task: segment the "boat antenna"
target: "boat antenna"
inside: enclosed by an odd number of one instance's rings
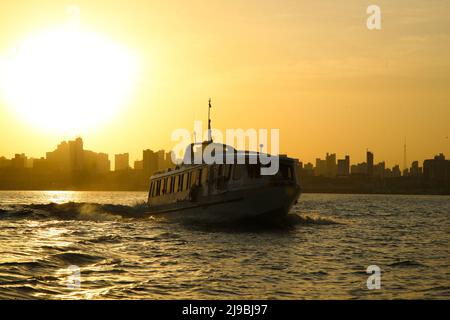
[[[211,104],[211,98],[209,98],[208,109],[208,142],[212,142],[211,129],[211,120],[210,116]]]

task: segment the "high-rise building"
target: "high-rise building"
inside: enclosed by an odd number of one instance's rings
[[[316,165],[314,171],[315,176],[326,176],[327,172],[327,164],[326,160],[323,160],[319,158],[316,158]]]
[[[386,169],[385,166],[385,162],[383,161],[373,166],[373,176],[380,178],[384,178],[385,176]]]
[[[344,157],[346,158],[344,159],[339,159],[337,163],[337,175],[340,176],[348,176],[350,173],[350,158],[348,155]]]
[[[94,174],[102,174],[110,171],[110,162],[106,153],[97,153],[92,151],[84,150],[83,141],[80,137],[72,141],[64,141],[59,144],[56,150],[46,153],[47,166],[53,171],[57,171],[66,174],[82,174],[88,172]]]
[[[149,178],[152,174],[158,170],[158,154],[149,149],[146,150],[143,150],[143,165],[144,175]]]
[[[416,177],[417,177],[422,175],[422,169],[423,168],[419,167],[419,162],[417,161],[413,161],[410,170],[410,175]]]
[[[367,171],[367,175],[369,176],[373,176],[374,158],[373,152],[367,151],[366,155]]]
[[[26,163],[27,157],[23,153],[21,154],[15,154],[15,156],[12,160],[11,158],[11,163],[12,167],[18,169],[22,169],[26,167]]]
[[[319,158],[316,159],[315,175],[318,176],[330,177],[334,177],[337,175],[337,171],[336,154],[332,154],[326,153],[326,157],[325,160],[323,160]]]
[[[104,174],[110,172],[110,161],[108,157],[108,154],[104,153],[97,153],[92,151],[84,150],[83,156],[84,158],[83,168],[83,172],[87,172],[93,174]]]
[[[400,177],[401,175],[401,171],[399,165],[395,165],[392,169],[392,177]]]
[[[128,170],[129,168],[129,153],[124,153],[122,154],[116,154],[115,157],[115,171]]]
[[[50,168],[51,168],[55,171],[66,173],[70,172],[71,168],[70,159],[69,145],[65,140],[57,146],[56,150],[46,153],[46,159]]]
[[[329,177],[334,177],[337,175],[337,171],[336,154],[331,154],[327,153],[326,156],[326,176]]]
[[[367,175],[367,163],[363,162],[364,163],[359,163],[355,165],[351,165],[351,174],[354,175]]]
[[[69,153],[70,165],[71,171],[75,172],[79,172],[83,170],[84,164],[83,140],[79,137],[73,141],[68,141],[69,147]]]
[[[446,160],[445,156],[441,152],[441,154],[435,156],[434,159],[428,159],[424,161],[423,166],[423,175],[426,179],[439,180],[443,181],[446,180],[450,180],[450,160]]]

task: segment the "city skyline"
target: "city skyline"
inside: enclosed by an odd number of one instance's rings
[[[101,1],[78,1],[75,7],[64,2],[51,0],[45,2],[29,1],[26,6],[17,2],[2,2],[0,9],[4,14],[0,30],[0,136],[0,154],[10,157],[24,149],[35,158],[52,147],[55,141],[72,139],[78,135],[86,138],[88,148],[115,154],[129,152],[131,161],[139,158],[141,146],[150,145],[167,151],[173,146],[169,136],[176,128],[191,128],[194,120],[206,119],[206,102],[209,96],[213,101],[213,127],[222,131],[226,128],[280,128],[280,152],[310,162],[329,149],[340,155],[352,153],[354,161],[363,162],[365,148],[377,150],[377,156],[385,160],[387,165],[402,164],[404,136],[408,142],[408,158],[421,161],[440,152],[450,154],[449,125],[450,77],[449,4],[441,1],[379,1],[383,22],[381,30],[371,31],[366,28],[367,4],[356,1],[318,3],[307,1],[269,1],[262,3],[258,1],[215,3],[200,1],[168,4],[137,0],[133,6],[119,2],[110,6]]]
[[[71,149],[88,152],[91,159],[97,157],[103,162],[102,167],[107,168],[100,171],[117,171],[129,169],[138,170],[143,170],[145,166],[143,163],[146,157],[154,157],[154,161],[162,168],[167,168],[169,162],[174,165],[171,160],[171,149],[167,152],[163,149],[147,148],[141,149],[141,157],[136,159],[131,159],[128,152],[114,154],[92,151],[84,149],[84,141],[80,136],[73,140],[64,140],[59,143],[54,151],[49,151],[45,152],[45,156],[35,157],[31,157],[24,151],[16,153],[10,158],[0,154],[0,160],[5,161],[5,160],[24,159],[24,168],[33,168],[33,160],[37,163],[43,160],[47,160],[51,162],[53,166],[57,166],[59,154],[64,150]],[[365,169],[372,176],[378,165],[383,165],[386,169],[398,167],[402,174],[405,169],[398,163],[388,167],[384,159],[376,159],[373,150],[366,149],[365,156],[366,162],[356,161],[352,161],[353,156],[348,154],[342,155],[342,160],[336,153],[328,152],[325,153],[325,160],[317,156],[314,161],[303,161],[303,159],[299,159],[301,166],[312,166],[317,171],[314,175],[335,176],[353,174],[361,174]],[[434,157],[441,156],[446,160],[445,153],[439,152],[434,155],[430,155],[422,161],[416,159],[406,162],[407,166],[406,169],[410,170],[416,163],[420,164]],[[5,165],[0,162],[0,168],[4,167],[13,166],[12,164]],[[330,166],[335,166],[335,168],[330,168]]]
[[[126,150],[120,149],[116,152],[108,151],[103,152],[113,156],[128,153],[129,163],[133,163],[142,159],[140,149]],[[288,154],[288,155],[296,158],[305,163],[315,163],[317,157],[327,153],[327,150],[321,151],[317,154],[313,154],[308,157],[302,157],[303,152],[296,150],[292,154],[284,152],[282,148],[279,154]],[[397,160],[391,161],[384,159],[383,160],[387,166],[391,167],[398,165],[403,168],[405,157],[405,141],[403,136],[402,141],[399,145]],[[436,155],[441,153],[450,154],[450,150],[442,149],[437,149],[434,153],[417,158],[413,158],[409,153],[410,144],[406,150],[407,158],[414,159],[410,161],[408,159],[406,163],[410,164],[414,161],[422,162],[430,158],[432,154]],[[364,161],[366,155],[364,150],[372,150],[372,148],[365,147],[359,152],[352,155],[352,159],[354,159],[354,163],[356,163]],[[16,154],[20,154],[24,153],[23,150],[16,150],[9,153],[0,153],[0,157],[13,158]],[[46,151],[44,150],[41,152],[25,152],[29,157],[37,159],[41,158]],[[344,157],[349,154],[346,152],[338,152],[332,151],[335,155]],[[155,150],[167,150],[163,147],[154,147]],[[175,144],[173,141],[169,146],[169,151]],[[384,154],[383,150],[377,150],[377,154]],[[61,141],[69,141],[71,138],[61,139]],[[88,144],[90,148],[94,149],[93,144]],[[105,150],[106,148],[101,148],[95,148]],[[338,149],[346,149],[344,148],[335,148]],[[77,135],[72,139],[76,139]],[[413,145],[412,149],[415,149]],[[259,151],[258,149],[253,151]],[[52,144],[50,144],[50,149]]]
[[[142,149],[141,159],[130,163],[129,153],[110,155],[106,153],[87,150],[82,139],[79,137],[74,140],[60,142],[54,150],[46,152],[45,157],[36,158],[28,158],[25,153],[16,154],[11,160],[0,155],[0,190],[96,190],[139,191],[148,190],[148,183],[151,176],[158,172],[176,168],[172,160],[172,152],[161,149],[156,151],[149,149]],[[341,158],[334,153],[326,153],[325,159],[317,158],[314,163],[298,161],[296,172],[304,192],[365,193],[401,193],[424,194],[448,194],[448,184],[450,180],[450,160],[441,153],[422,162],[414,161],[404,170],[398,165],[389,168],[384,161],[377,159],[374,152],[367,150],[365,162],[351,162],[351,154]],[[232,164],[217,164],[218,169],[225,167],[231,170]],[[251,170],[253,165],[248,164],[247,169]]]

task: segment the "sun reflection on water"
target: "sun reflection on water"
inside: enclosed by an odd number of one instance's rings
[[[47,191],[43,193],[42,197],[48,200],[47,201],[47,202],[51,202],[59,204],[69,202],[75,201],[76,197],[75,196],[76,193],[73,191]]]

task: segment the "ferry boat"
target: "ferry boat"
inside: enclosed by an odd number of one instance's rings
[[[151,176],[148,197],[149,214],[177,213],[187,217],[204,218],[218,220],[236,220],[248,218],[274,218],[287,215],[292,206],[297,202],[301,191],[298,174],[298,160],[282,155],[278,156],[279,165],[277,174],[271,175],[261,175],[261,169],[264,165],[259,160],[261,154],[257,152],[239,151],[228,145],[213,142],[211,135],[211,125],[210,114],[211,102],[209,102],[208,117],[208,140],[200,143],[192,143],[187,147],[182,163],[171,169],[156,173]],[[207,148],[219,161],[205,163],[202,156]],[[196,164],[193,160],[199,154],[202,161]]]

